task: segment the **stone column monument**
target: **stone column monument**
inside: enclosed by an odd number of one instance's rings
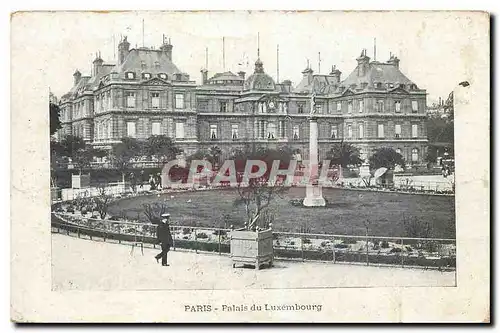
[[[317,181],[319,176],[318,157],[318,127],[317,118],[315,115],[315,96],[313,92],[311,99],[311,109],[309,118],[310,122],[309,152],[309,165],[310,179],[306,187],[306,196],[303,202],[303,205],[309,207],[322,207],[326,205],[325,200],[322,195],[322,189]]]

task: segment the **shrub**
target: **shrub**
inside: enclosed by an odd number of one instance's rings
[[[335,243],[334,248],[344,249],[349,248],[349,245],[345,244],[336,244]]]
[[[343,239],[342,243],[345,244],[356,244],[357,242],[357,240],[356,239],[352,239],[346,238],[348,239]]]
[[[389,248],[389,246],[388,242],[384,240],[384,241],[381,242],[380,247],[383,248]]]
[[[191,233],[191,229],[189,228],[183,228],[182,232],[184,236],[185,235],[189,234]]]
[[[398,248],[392,248],[390,251],[390,253],[398,253],[402,252],[402,249]]]
[[[307,238],[305,238],[302,240],[303,244],[311,244],[311,240]]]
[[[66,208],[66,212],[69,213],[74,213],[75,211],[74,207],[73,206],[69,206]]]
[[[205,239],[209,238],[207,234],[203,232],[199,233],[197,235],[198,240],[199,239]]]
[[[182,238],[187,240],[188,238],[189,240],[189,236],[185,235],[187,236],[183,236]]]
[[[213,234],[219,236],[217,235],[223,236],[227,235],[227,232],[224,230],[217,230],[219,229],[215,230],[214,229]]]

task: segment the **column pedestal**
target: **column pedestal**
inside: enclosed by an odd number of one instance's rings
[[[306,196],[302,204],[307,207],[322,207],[326,205],[325,200],[322,195],[322,189],[320,185],[315,183],[319,176],[318,157],[318,126],[316,117],[310,117],[310,128],[309,151],[310,155],[309,162],[309,170],[310,174],[309,183],[306,187]]]

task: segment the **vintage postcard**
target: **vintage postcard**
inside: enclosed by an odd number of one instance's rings
[[[490,22],[488,12],[186,11],[128,11],[122,12],[19,12],[11,15],[12,195],[11,319],[22,322],[490,322],[489,143]]]

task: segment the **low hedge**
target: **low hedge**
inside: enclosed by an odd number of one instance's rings
[[[438,259],[428,259],[424,257],[414,257],[402,256],[399,252],[386,255],[370,253],[368,255],[368,262],[371,264],[380,264],[400,266],[445,267],[456,268],[456,259],[453,257],[442,257]],[[103,230],[93,229],[84,229],[76,225],[70,224],[52,214],[52,226],[56,228],[62,229],[70,233],[77,233],[89,236],[119,241],[134,242],[141,242],[151,244],[157,244],[156,237],[144,235],[144,236],[121,233],[110,233]],[[274,255],[276,258],[297,259],[320,261],[334,261],[333,250],[316,250],[306,249],[302,250],[291,248],[276,246],[274,248]],[[174,248],[186,249],[207,252],[223,253],[230,254],[230,245],[226,240],[220,243],[216,242],[199,241],[174,238]],[[348,251],[336,248],[335,251],[335,261],[348,263],[353,262],[366,263],[366,252],[362,251]]]

